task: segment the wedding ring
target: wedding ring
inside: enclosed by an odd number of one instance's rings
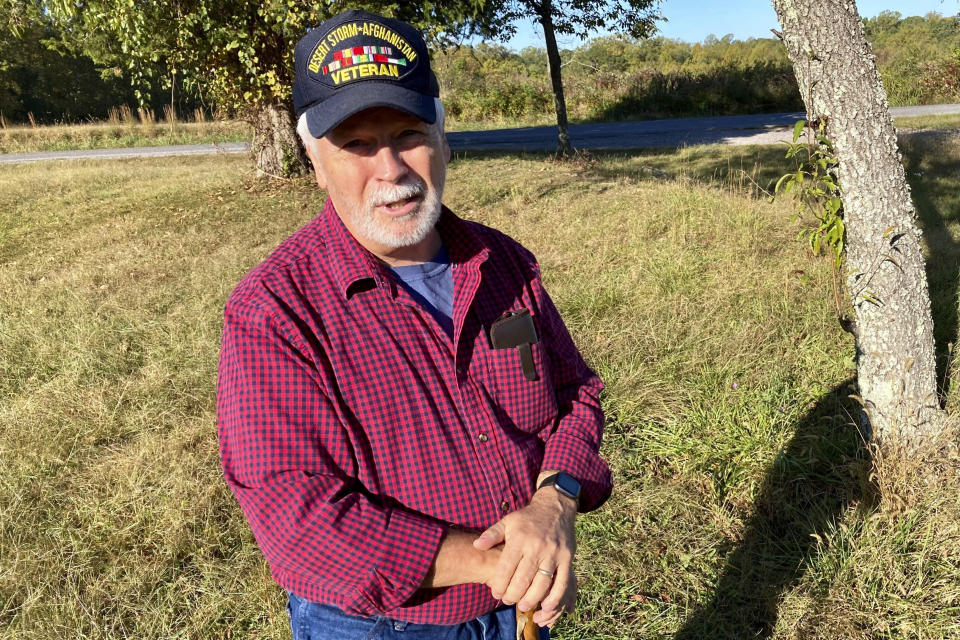
[[[554,572],[549,571],[539,567],[538,572],[539,573],[549,578],[553,578],[555,574],[554,573]]]

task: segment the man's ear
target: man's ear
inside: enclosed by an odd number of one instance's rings
[[[321,166],[319,160],[314,152],[313,145],[308,144],[303,146],[311,162],[314,172],[316,181],[321,190],[327,190],[327,181],[321,169]]]
[[[442,144],[445,164],[449,163],[451,159],[451,149],[448,142],[446,132],[442,133]]]
[[[319,188],[325,191],[327,190],[327,180],[318,164],[314,161],[314,171],[317,184]]]

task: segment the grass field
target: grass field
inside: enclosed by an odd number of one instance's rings
[[[853,347],[832,311],[830,261],[806,253],[788,203],[770,202],[756,191],[785,170],[782,148],[694,147],[673,153],[608,154],[561,165],[537,155],[471,154],[457,156],[451,165],[446,202],[464,216],[500,227],[538,254],[546,282],[585,356],[607,382],[605,453],[618,484],[607,506],[579,520],[580,610],[554,631],[559,640],[702,638],[960,638],[960,487],[954,479],[924,489],[921,502],[905,505],[897,498],[904,487],[874,479],[852,420]],[[216,449],[215,382],[222,304],[240,277],[319,210],[321,195],[307,179],[269,186],[253,181],[249,158],[221,156],[10,166],[0,176],[0,467],[0,638],[289,638],[283,595],[273,583],[236,503],[222,482]],[[905,160],[932,254],[931,278],[944,381],[955,379],[958,367],[946,361],[947,343],[956,342],[960,252],[960,156],[957,137],[905,139]],[[953,386],[945,401],[952,412],[960,409]]]
[[[17,153],[85,149],[118,148],[249,141],[252,136],[252,129],[246,122],[233,121],[194,122],[177,122],[173,127],[165,123],[146,123],[134,122],[111,124],[106,122],[82,124],[40,126],[33,128],[26,126],[8,127],[0,130],[0,153]]]
[[[896,118],[894,122],[896,127],[900,130],[917,130],[924,129],[945,130],[960,131],[960,114],[950,114],[946,115],[936,115],[905,117]]]

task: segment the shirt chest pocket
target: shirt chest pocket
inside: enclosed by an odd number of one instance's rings
[[[558,409],[549,358],[542,341],[528,345],[535,375],[531,376],[525,371],[520,350],[516,348],[496,348],[486,345],[486,356],[487,370],[493,392],[494,410],[500,423],[528,433],[535,433],[551,425],[556,418]]]

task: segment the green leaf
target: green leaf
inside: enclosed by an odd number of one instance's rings
[[[806,125],[806,121],[802,119],[796,122],[794,127],[793,138],[793,143],[797,143],[798,140],[803,131],[803,130]]]
[[[774,193],[780,192],[781,187],[785,180],[791,178],[791,174],[785,174],[779,179],[775,186]],[[789,183],[788,185],[788,191],[789,189]]]

